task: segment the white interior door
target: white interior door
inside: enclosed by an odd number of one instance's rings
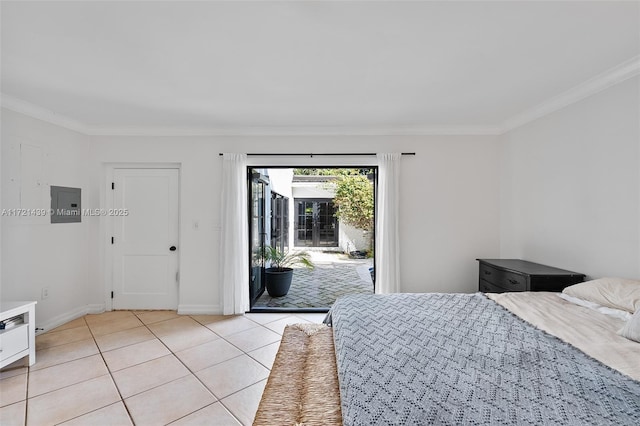
[[[179,196],[178,169],[114,169],[112,229],[113,233],[112,245],[113,251],[113,309],[178,309],[178,228],[179,224],[178,211]]]

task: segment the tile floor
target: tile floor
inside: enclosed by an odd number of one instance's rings
[[[91,426],[114,425],[251,425],[280,342],[282,332],[288,323],[322,322],[325,314],[248,314],[241,316],[192,316],[178,315],[173,311],[114,311],[98,315],[87,315],[36,337],[36,363],[31,367],[20,361],[0,371],[0,426],[40,425]]]

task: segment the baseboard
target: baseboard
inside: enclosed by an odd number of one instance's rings
[[[177,313],[181,315],[222,315],[222,310],[219,304],[215,305],[195,305],[179,304]]]
[[[105,312],[106,311],[106,307],[104,303],[100,304],[91,304],[87,305],[87,314],[100,314]]]
[[[43,323],[39,322],[37,314],[36,315],[36,335],[42,333],[53,330],[55,328],[65,324],[71,321],[81,317],[87,314],[87,306],[83,306],[75,309],[71,311],[58,315],[50,319]]]
[[[37,329],[36,334],[40,334],[54,329],[71,321],[89,314],[99,314],[106,311],[105,304],[90,304],[75,309],[71,311],[58,315],[44,322],[39,322],[36,315],[36,325]],[[223,313],[220,305],[188,305],[184,304],[178,306],[178,314],[185,315],[218,315]]]

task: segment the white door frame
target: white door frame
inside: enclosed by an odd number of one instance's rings
[[[114,208],[114,194],[111,186],[114,181],[114,169],[178,169],[178,232],[177,245],[181,248],[181,163],[105,163],[103,176],[104,180],[101,183],[102,200],[106,210]],[[110,295],[114,289],[113,262],[114,262],[111,240],[113,233],[113,222],[109,216],[100,216],[101,240],[100,247],[104,248],[102,265],[103,269],[104,289],[105,311],[113,311],[113,300]],[[182,266],[181,257],[181,250],[178,250],[178,271],[181,271]],[[180,274],[178,280],[178,306],[180,303],[181,296],[180,291]]]

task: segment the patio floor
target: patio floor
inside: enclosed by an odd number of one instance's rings
[[[317,251],[308,251],[315,266],[312,271],[305,268],[295,268],[291,287],[287,295],[276,298],[269,296],[266,290],[255,303],[253,308],[329,308],[339,296],[356,293],[373,294],[373,284],[368,270],[373,265],[373,259],[350,259],[345,253],[340,253]]]

